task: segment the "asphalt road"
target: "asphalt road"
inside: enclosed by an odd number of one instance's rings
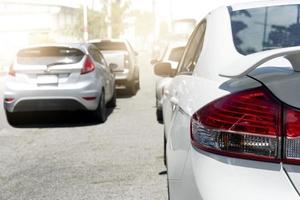
[[[12,128],[6,121],[1,97],[0,120],[0,200],[99,200],[120,199],[125,200],[142,199],[153,200],[167,199],[166,175],[159,175],[160,172],[165,171],[163,160],[162,125],[157,123],[155,115],[154,82],[155,78],[147,57],[142,55],[140,59],[141,89],[136,96],[128,97],[121,95],[117,100],[117,107],[109,112],[108,120],[103,124],[96,123],[84,113],[28,113],[20,118],[21,123]],[[0,77],[1,94],[2,98],[3,77]]]

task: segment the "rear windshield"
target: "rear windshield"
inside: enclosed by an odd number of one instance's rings
[[[236,48],[240,53],[245,55],[266,50],[273,49],[296,46],[300,45],[300,5],[284,5],[280,6],[276,6],[255,8],[235,11],[230,11],[231,22],[233,38],[234,43]]]
[[[125,51],[127,50],[126,46],[124,42],[118,42],[102,41],[104,42],[94,43],[93,43],[95,46],[101,50],[113,50],[111,51],[118,50]]]
[[[32,48],[20,50],[17,55],[17,61],[19,64],[34,65],[42,65],[61,64],[71,64],[76,63],[80,61],[84,55],[84,53],[83,52],[79,50],[74,48],[60,47],[41,47],[37,48]]]

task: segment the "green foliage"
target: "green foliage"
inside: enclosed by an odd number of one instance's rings
[[[112,1],[111,8],[111,12],[112,16],[111,20],[112,24],[112,36],[113,38],[117,38],[120,37],[121,34],[124,33],[125,28],[126,24],[125,24],[124,20],[128,15],[128,11],[130,7],[130,1],[128,0],[126,0],[122,2],[119,0],[114,0],[116,1]]]
[[[88,9],[88,25],[89,39],[101,38],[105,37],[105,36],[107,32],[107,27],[105,21],[106,12],[102,10],[100,11],[96,11]],[[84,27],[83,22],[83,11],[82,7],[78,9],[76,9],[74,19],[75,17],[74,23],[65,27],[62,30],[58,30],[59,33],[65,36],[68,36],[82,41],[83,39],[83,31]]]
[[[153,13],[151,12],[135,10],[136,11],[132,11],[131,14],[135,19],[135,34],[140,37],[146,37],[150,35],[148,34],[151,34],[155,28],[155,18]]]

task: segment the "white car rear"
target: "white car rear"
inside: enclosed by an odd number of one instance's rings
[[[86,44],[73,44],[71,45],[61,45],[41,46],[22,49],[18,52],[14,61],[10,69],[9,74],[5,81],[4,100],[4,105],[7,112],[8,120],[11,121],[12,115],[19,112],[35,111],[80,110],[86,110],[93,111],[100,121],[105,121],[106,118],[104,105],[108,103],[114,107],[115,102],[114,75],[106,64],[105,60],[98,49],[92,45]]]
[[[169,87],[165,89],[163,106],[164,126],[166,142],[169,194],[170,200],[238,200],[242,199],[251,200],[280,199],[299,200],[300,178],[300,99],[299,91],[300,79],[300,63],[299,16],[300,0],[293,1],[276,1],[260,2],[223,7],[213,11],[198,25],[190,38],[182,59],[179,64],[177,74],[173,79]],[[156,68],[157,74],[164,75],[171,74],[164,69]]]

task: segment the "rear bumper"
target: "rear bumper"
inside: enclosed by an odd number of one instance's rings
[[[188,155],[184,170],[182,172],[182,178],[177,180],[173,179],[169,179],[170,193],[171,200],[183,199],[200,200],[198,199],[207,200],[215,199],[230,200],[250,200],[254,199],[259,200],[271,199],[276,200],[286,199],[293,200],[299,200],[300,198],[290,181],[280,163],[272,163],[247,160],[225,157],[201,151],[197,151],[192,146]]]
[[[96,110],[101,92],[94,85],[74,84],[69,86],[63,87],[57,87],[53,86],[43,87],[25,88],[21,89],[20,87],[14,87],[7,84],[5,88],[4,98],[11,98],[15,99],[11,102],[6,102],[4,99],[4,105],[5,109],[9,112],[32,111],[40,111],[75,110]],[[86,100],[82,97],[97,97],[91,100]]]
[[[80,110],[87,110],[87,109],[83,104],[79,102],[74,99],[33,99],[29,100],[23,100],[18,102],[14,107],[10,107],[13,105],[5,102],[5,109],[9,111],[13,110],[13,112],[17,112],[36,111],[56,111],[67,110],[71,111]]]

